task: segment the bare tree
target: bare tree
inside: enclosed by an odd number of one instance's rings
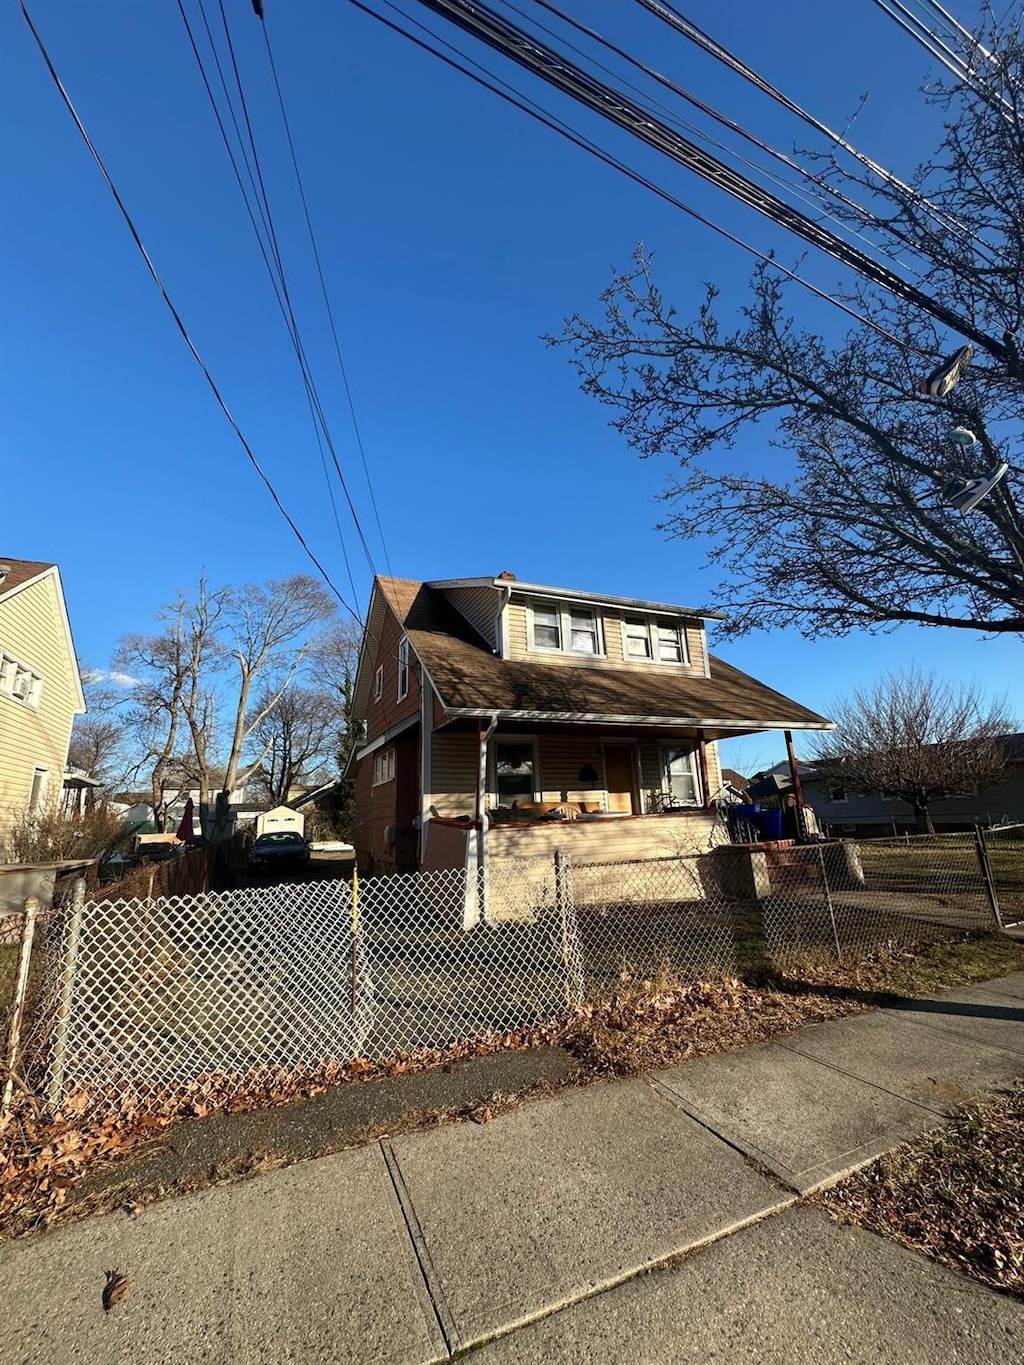
[[[246,761],[242,759],[258,726],[273,710],[298,674],[308,653],[310,631],[334,615],[334,601],[315,580],[300,574],[281,580],[272,580],[263,586],[248,585],[228,593],[222,612],[226,656],[234,666],[236,689],[230,712],[232,719],[221,790],[217,794],[212,837],[220,837],[227,828],[228,798],[231,792],[246,783],[261,767],[267,751],[262,747]],[[253,687],[256,682],[264,684],[259,702],[253,704]]]
[[[870,688],[857,690],[831,710],[837,729],[814,740],[816,774],[844,789],[900,799],[913,806],[918,832],[934,833],[929,806],[938,798],[973,794],[1007,775],[1005,750],[998,740],[1015,728],[1003,702],[985,702],[975,688],[954,685],[935,676],[914,671],[887,675]]]
[[[113,663],[136,677],[125,714],[125,726],[134,752],[133,775],[147,778],[155,823],[159,831],[165,831],[169,809],[187,783],[182,752],[184,746],[182,704],[188,681],[189,601],[181,594],[174,604],[160,610],[163,629],[154,635],[131,634],[122,638]]]
[[[793,289],[770,264],[759,268],[737,325],[721,321],[713,285],[689,322],[680,319],[655,284],[649,255],[638,248],[635,267],[616,276],[603,296],[604,318],[570,317],[554,343],[569,347],[584,390],[613,410],[613,424],[643,457],[669,455],[682,467],[664,495],[676,508],[661,527],[671,535],[705,541],[710,562],[723,572],[718,599],[732,610],[725,633],[794,625],[811,637],[911,622],[1004,633],[1024,632],[1024,527],[1015,498],[1024,368],[1017,340],[1024,311],[1024,44],[1010,28],[986,39],[999,56],[975,92],[964,86],[928,93],[948,110],[941,151],[907,184],[863,170],[857,161],[809,157],[810,168],[847,197],[829,200],[829,210],[903,255],[902,271],[917,271],[925,292],[949,305],[990,340],[959,384],[939,396],[918,392],[919,382],[960,343],[912,306],[866,286],[836,297],[862,318],[837,346],[793,320],[786,308]],[[1011,472],[972,512],[960,513],[947,503],[949,483],[994,470],[1003,458]],[[754,468],[730,453],[737,438],[759,423],[767,430]],[[949,438],[956,427],[977,437],[969,456]]]
[[[262,765],[253,775],[253,781],[273,804],[286,802],[292,788],[303,780],[316,781],[324,776],[335,760],[336,734],[342,710],[341,700],[331,691],[293,685],[268,708],[269,697],[264,693],[257,698],[254,708],[263,715],[253,728],[253,739],[264,755]]]
[[[134,756],[132,770],[148,780],[156,824],[163,831],[170,807],[184,790],[198,789],[204,830],[210,838],[221,838],[228,828],[228,797],[262,768],[271,740],[256,733],[299,678],[318,625],[333,614],[333,601],[315,581],[302,575],[239,588],[213,587],[202,575],[193,593],[182,592],[159,613],[162,627],[156,634],[125,636],[113,662],[132,679],[124,718]]]
[[[347,839],[351,836],[354,813],[354,785],[346,773],[352,752],[365,737],[365,722],[355,715],[355,678],[362,635],[358,625],[355,621],[336,622],[317,642],[311,657],[310,672],[318,684],[331,690],[340,703],[337,749],[339,784],[323,804],[323,813],[338,836]]]

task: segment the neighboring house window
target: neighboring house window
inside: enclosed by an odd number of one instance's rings
[[[847,802],[847,793],[846,789],[834,785],[829,792],[829,801],[835,804],[839,804]]]
[[[32,814],[38,813],[43,809],[46,800],[48,781],[48,770],[43,768],[34,768],[28,804],[28,811]]]
[[[531,643],[534,650],[568,652],[595,656],[603,654],[603,646],[600,620],[596,612],[588,608],[563,608],[555,604],[531,605]]]
[[[694,770],[692,750],[681,748],[664,748],[662,753],[664,793],[672,804],[685,805],[699,805],[698,787]]]
[[[0,692],[14,700],[38,709],[43,680],[41,676],[26,665],[12,656],[4,653],[0,655]]]
[[[655,660],[668,663],[688,663],[684,630],[680,625],[660,623],[656,618],[640,617],[625,617],[623,622],[624,654],[627,659]]]
[[[403,637],[399,644],[398,659],[398,701],[402,700],[407,696],[409,689],[409,643],[407,638]]]
[[[383,665],[379,665],[374,675],[373,688],[373,700],[378,701],[381,699],[383,690]]]
[[[381,751],[374,755],[373,778],[373,786],[380,785],[394,780],[395,774],[395,749],[392,747]]]
[[[510,805],[519,801],[533,801],[537,796],[537,768],[535,744],[531,741],[496,741],[494,748],[495,778],[495,792],[498,805]]]

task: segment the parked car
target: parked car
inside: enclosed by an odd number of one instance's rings
[[[305,868],[310,862],[310,850],[302,836],[292,831],[277,831],[263,834],[258,837],[253,845],[249,857],[249,865],[257,870],[274,868],[287,869]]]

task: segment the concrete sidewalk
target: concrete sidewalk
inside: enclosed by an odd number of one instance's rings
[[[919,1256],[796,1204],[798,1193],[817,1188],[944,1117],[953,1106],[1024,1073],[1024,973],[927,1001],[805,1029],[778,1042],[695,1061],[645,1080],[595,1085],[522,1107],[488,1124],[458,1124],[394,1139],[151,1207],[138,1216],[107,1215],[0,1248],[0,1360],[41,1365],[188,1362],[434,1362],[476,1345],[482,1362],[672,1362],[720,1357],[780,1361],[989,1361],[1024,1357],[1024,1305],[979,1288]],[[130,1294],[107,1316],[99,1307],[104,1271],[110,1267],[131,1276]]]

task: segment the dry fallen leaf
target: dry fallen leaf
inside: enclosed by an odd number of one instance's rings
[[[106,1283],[102,1295],[102,1305],[105,1312],[109,1312],[127,1293],[129,1285],[129,1277],[115,1270],[106,1270]]]

